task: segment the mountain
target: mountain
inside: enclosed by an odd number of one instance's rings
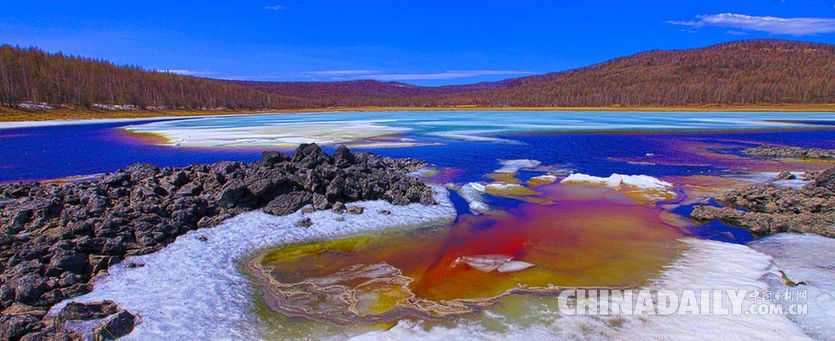
[[[243,82],[239,84],[271,93],[303,98],[307,106],[419,106],[550,107],[651,106],[794,104],[835,103],[835,45],[775,40],[752,40],[720,44],[700,49],[662,51],[658,50],[615,59],[588,67],[549,74],[462,86],[422,87],[373,81],[363,81],[324,83],[281,83]]]
[[[417,86],[396,82],[383,82],[372,80],[358,80],[354,81],[328,82],[266,82],[244,81],[228,81],[231,83],[255,89],[269,93],[293,97],[305,107],[354,106],[427,106],[431,98],[437,98],[441,96],[501,88],[505,86],[503,82],[487,82],[465,85],[430,87]]]
[[[751,40],[726,43],[695,49],[645,52],[578,69],[535,76],[457,86],[425,87],[393,82],[366,80],[339,82],[263,82],[218,80],[177,75],[129,66],[119,66],[103,61],[8,46],[0,46],[0,105],[13,106],[23,102],[42,102],[88,108],[100,104],[134,105],[138,107],[264,109],[379,106],[424,107],[471,106],[498,107],[564,107],[737,105],[804,104],[835,104],[835,45],[777,40]]]
[[[773,40],[755,40],[720,44],[701,49],[646,52],[579,69],[506,81],[506,86],[498,89],[465,93],[444,98],[433,104],[500,106],[674,106],[717,104],[735,105],[747,104],[835,103],[835,45]]]

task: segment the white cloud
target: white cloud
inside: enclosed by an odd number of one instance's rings
[[[721,13],[712,15],[701,15],[690,21],[666,21],[670,24],[686,26],[699,28],[707,26],[731,28],[735,29],[765,32],[773,34],[780,34],[798,36],[831,33],[835,32],[835,19],[831,18],[786,18],[767,16],[754,16],[741,14],[727,13]]]
[[[314,71],[304,72],[308,75],[331,76],[343,76],[362,75],[366,75],[380,73],[380,71],[372,70],[326,70],[322,71]]]
[[[390,81],[417,80],[441,80],[473,77],[491,75],[516,75],[529,74],[532,72],[507,70],[462,70],[460,71],[449,71],[434,73],[417,73],[395,74],[384,74],[370,75],[370,79]]]
[[[305,75],[312,76],[324,76],[342,79],[370,79],[384,81],[428,80],[441,80],[473,77],[491,75],[516,75],[529,74],[532,72],[508,70],[468,70],[448,71],[433,73],[385,73],[381,71],[373,70],[327,70],[325,71],[317,71],[305,72]]]
[[[195,76],[206,76],[212,74],[211,72],[196,71],[192,70],[182,69],[167,69],[165,70],[157,70],[160,72],[165,73],[169,73],[182,75]]]
[[[268,10],[277,11],[286,9],[285,8],[285,7],[281,5],[273,5],[271,6],[264,6],[263,9]]]
[[[448,71],[432,73],[393,73],[367,69],[348,69],[346,70],[326,70],[273,74],[263,74],[244,76],[230,76],[222,77],[223,79],[238,80],[258,80],[269,81],[271,80],[284,81],[288,79],[301,78],[313,81],[337,81],[360,80],[399,81],[440,80],[445,80],[483,76],[496,75],[500,76],[525,75],[531,74],[534,72],[510,70],[466,70]]]

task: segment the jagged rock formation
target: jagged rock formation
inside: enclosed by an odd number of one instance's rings
[[[751,148],[744,149],[743,153],[752,156],[770,158],[805,158],[828,159],[835,158],[835,150],[828,149],[812,148],[791,147],[785,146],[761,145],[760,146]]]
[[[416,160],[385,158],[366,153],[355,153],[342,146],[331,157],[314,144],[302,144],[291,157],[275,152],[264,152],[261,160],[250,163],[228,161],[177,168],[138,164],[91,181],[56,184],[25,183],[0,185],[0,307],[0,339],[11,340],[51,337],[61,340],[78,336],[42,321],[48,309],[57,302],[88,292],[93,279],[127,256],[154,252],[174,241],[176,237],[196,228],[213,226],[239,213],[261,208],[268,213],[284,215],[310,204],[314,209],[345,208],[344,202],[381,199],[400,205],[416,202],[434,204],[431,188],[418,179],[407,175],[426,164]],[[101,332],[126,329],[127,314]]]
[[[693,220],[702,221],[718,220],[727,224],[746,228],[756,235],[764,235],[783,232],[814,233],[835,238],[835,168],[831,168],[823,172],[815,174],[811,182],[799,189],[781,187],[770,184],[758,184],[726,192],[716,197],[716,202],[726,207],[719,207],[703,205],[695,207],[690,216]]]

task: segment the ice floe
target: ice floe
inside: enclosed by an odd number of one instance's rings
[[[488,272],[497,271],[501,273],[520,271],[534,266],[534,264],[522,261],[514,261],[512,256],[502,255],[478,255],[474,256],[463,256],[456,259],[452,265],[454,267],[460,264],[466,264],[482,272]]]
[[[673,185],[669,183],[647,175],[629,175],[613,174],[608,177],[598,177],[580,173],[573,173],[561,181],[564,183],[593,183],[602,184],[615,189],[619,189],[624,185],[645,189],[658,189],[662,190],[672,187]]]
[[[468,204],[471,213],[476,214],[487,212],[489,210],[489,206],[483,201],[483,195],[486,190],[486,186],[476,182],[470,182],[460,187],[457,192]]]
[[[287,216],[275,217],[259,211],[246,213],[230,219],[216,227],[196,230],[183,235],[159,252],[130,258],[126,261],[111,267],[110,274],[95,280],[93,292],[57,304],[50,312],[54,314],[70,301],[85,302],[110,299],[139,316],[142,322],[125,338],[137,340],[158,339],[201,340],[206,339],[259,339],[262,324],[252,312],[254,291],[250,279],[239,271],[239,262],[256,250],[277,245],[325,240],[389,229],[448,223],[454,219],[456,213],[445,188],[435,187],[437,205],[429,206],[418,204],[398,206],[382,201],[375,201],[358,203],[366,208],[362,215],[339,215],[330,211],[321,211],[305,214],[301,210]],[[292,225],[303,216],[312,219],[313,225],[308,228],[300,228]],[[144,267],[126,268],[125,263],[144,262]],[[336,221],[342,216],[343,222]],[[390,215],[382,214],[388,210]]]
[[[293,147],[303,143],[316,143],[322,145],[342,144],[381,136],[405,133],[410,129],[382,125],[375,121],[355,121],[333,122],[320,121],[300,122],[286,122],[281,124],[253,126],[227,126],[211,124],[218,118],[207,118],[199,120],[193,120],[190,125],[184,125],[180,122],[160,122],[124,127],[128,132],[156,134],[165,137],[169,145],[188,147]],[[387,141],[386,145],[397,145],[397,141]],[[203,120],[209,121],[205,124],[198,124]],[[403,142],[409,144],[414,144],[414,142]]]
[[[538,166],[542,163],[538,160],[524,159],[513,159],[509,160],[498,160],[502,167],[494,171],[497,173],[514,173],[522,169],[533,168]]]
[[[641,199],[645,199],[651,201],[657,201],[675,197],[676,195],[672,190],[673,184],[647,175],[624,175],[616,173],[604,178],[580,173],[574,173],[563,179],[560,183],[573,184],[571,183],[584,184],[582,183],[604,185],[613,189],[626,192],[629,194],[637,194]]]
[[[497,271],[501,273],[521,271],[522,270],[535,266],[534,264],[528,262],[520,261],[509,261],[504,263],[497,268]]]

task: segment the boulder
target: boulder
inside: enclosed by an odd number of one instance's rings
[[[98,319],[104,318],[117,312],[118,308],[114,302],[106,299],[105,301],[84,303],[74,302],[69,303],[59,312],[57,317],[61,321],[68,321],[72,320],[79,321]]]
[[[93,335],[96,340],[114,340],[130,333],[134,328],[136,320],[135,316],[126,310],[120,310],[120,311],[108,318],[104,324],[98,327],[93,330]]]
[[[312,194],[305,192],[293,192],[285,194],[276,197],[265,206],[263,210],[267,213],[280,216],[290,214],[298,210],[312,202]]]

